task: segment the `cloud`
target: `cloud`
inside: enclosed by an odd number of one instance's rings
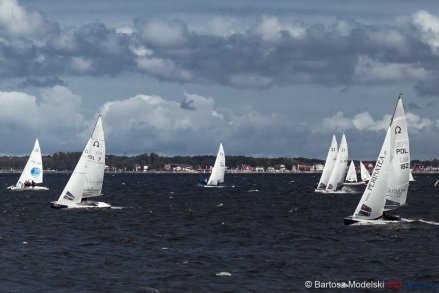
[[[174,48],[178,46],[185,46],[187,41],[188,35],[187,27],[183,22],[179,21],[167,21],[160,19],[152,19],[138,18],[134,20],[135,26],[140,37],[152,46],[159,47],[169,47]]]
[[[439,18],[425,10],[419,10],[412,15],[413,22],[415,26],[419,28],[421,35],[421,39],[425,42],[430,45],[433,50],[437,53],[439,53]]]
[[[65,82],[59,78],[57,77],[47,77],[49,78],[38,79],[26,78],[26,80],[21,83],[20,87],[24,88],[29,87],[35,87],[39,88],[48,87],[53,87],[57,85],[64,86],[65,86]]]
[[[246,29],[231,18],[214,18],[209,23],[216,28],[212,31],[189,31],[186,22],[156,18],[135,18],[133,28],[111,28],[102,23],[88,23],[78,27],[65,27],[47,34],[46,41],[36,46],[25,46],[16,51],[16,44],[12,42],[0,44],[0,53],[4,58],[0,74],[4,77],[22,77],[31,79],[69,74],[76,75],[119,75],[129,72],[148,75],[160,80],[195,83],[228,85],[240,88],[260,88],[298,83],[317,83],[329,85],[339,85],[396,82],[411,80],[421,82],[436,74],[436,67],[428,66],[428,59],[433,57],[424,50],[422,60],[415,49],[425,45],[434,47],[436,16],[420,11],[413,15],[412,20],[420,35],[404,27],[374,27],[339,19],[327,26],[318,23],[306,24],[298,20],[286,21],[274,16],[263,16]],[[53,26],[37,12],[28,12],[12,0],[4,0],[0,3],[5,8],[0,14],[0,27],[10,35],[23,36],[36,35],[37,31],[46,32]]]
[[[153,95],[139,95],[129,98],[107,102],[101,107],[107,139],[112,149],[130,153],[157,152],[167,154],[188,154],[192,155],[203,154],[211,148],[213,153],[221,139],[227,147],[235,152],[249,154],[261,154],[270,149],[275,153],[288,146],[291,134],[299,128],[286,117],[277,113],[263,114],[256,111],[250,111],[243,114],[236,113],[236,109],[224,109],[217,106],[214,98],[193,94],[185,93],[185,104],[190,104],[190,112],[181,103],[172,101],[162,97]]]
[[[59,86],[45,89],[42,93],[40,98],[21,92],[0,92],[0,122],[3,126],[0,130],[0,136],[9,138],[4,140],[0,141],[0,147],[4,150],[10,150],[14,146],[13,153],[21,153],[28,150],[33,140],[38,136],[45,146],[50,145],[50,150],[66,150],[70,151],[79,150],[84,142],[86,137],[83,133],[87,128],[88,124],[80,112],[81,102],[81,98],[75,95],[65,87]]]
[[[362,112],[357,114],[350,118],[344,116],[343,112],[338,112],[332,116],[324,118],[317,132],[340,131],[354,130],[363,131],[375,131],[386,130],[390,122],[391,115],[387,114],[383,116],[381,120],[376,120],[367,112]],[[428,118],[424,118],[414,113],[406,112],[407,125],[409,129],[410,134],[415,134],[419,131],[424,131],[426,130],[435,131],[439,124],[439,120],[434,121]]]
[[[417,64],[386,63],[372,60],[365,56],[360,56],[357,64],[355,70],[355,74],[357,79],[365,83],[371,82],[380,83],[386,81],[391,82],[404,81],[421,81],[427,78],[431,73],[421,67]]]
[[[59,27],[55,24],[47,20],[40,14],[36,12],[30,12],[21,7],[16,0],[0,0],[0,36],[6,37],[17,38],[23,37],[38,40],[38,39],[46,36],[47,34],[55,32]]]
[[[274,15],[264,15],[251,22],[243,22],[235,17],[215,16],[206,21],[206,25],[201,29],[190,30],[187,22],[156,17],[152,18],[144,17],[134,19],[132,26],[125,25],[114,28],[99,22],[86,23],[76,27],[68,26],[62,27],[47,20],[36,12],[28,12],[14,0],[3,0],[0,5],[5,8],[0,10],[0,34],[8,36],[20,36],[30,38],[25,42],[16,42],[7,38],[0,42],[0,78],[17,77],[31,80],[49,78],[55,76],[119,76],[130,73],[148,76],[158,80],[181,83],[225,85],[240,88],[266,88],[299,84],[314,84],[328,86],[342,86],[409,82],[417,84],[416,89],[422,94],[435,93],[435,81],[439,79],[439,73],[436,49],[439,43],[439,30],[435,26],[439,18],[425,10],[418,11],[408,18],[408,24],[403,25],[397,21],[385,25],[368,25],[338,17],[333,23],[306,23],[301,19],[286,20]],[[29,37],[43,34],[44,38],[36,40]]]

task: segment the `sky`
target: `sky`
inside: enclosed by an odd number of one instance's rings
[[[103,116],[107,153],[131,155],[154,152],[166,156],[215,154],[222,140],[226,155],[243,155],[263,157],[304,157],[325,159],[333,133],[340,140],[343,133],[347,136],[350,160],[376,160],[397,98],[401,93],[407,117],[412,160],[439,158],[439,6],[436,1],[324,0],[282,1],[249,0],[237,1],[169,0],[153,1],[129,0],[62,1],[50,0],[0,0],[0,154],[24,155],[30,152],[37,136],[44,154],[60,151],[82,151],[98,114]]]

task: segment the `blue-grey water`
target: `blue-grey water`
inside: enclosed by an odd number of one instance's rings
[[[11,192],[5,188],[16,182],[19,174],[0,174],[0,243],[1,247],[0,268],[0,292],[296,292],[307,291],[303,283],[308,280],[333,281],[387,281],[391,280],[439,282],[439,188],[433,186],[439,175],[415,175],[416,182],[411,183],[407,205],[397,211],[403,218],[426,220],[402,224],[363,226],[343,226],[343,218],[353,213],[361,194],[345,194],[325,195],[312,193],[319,178],[319,174],[226,174],[226,182],[230,187],[218,189],[197,187],[198,174],[106,174],[102,200],[120,208],[92,210],[55,210],[50,208],[49,202],[57,199],[68,179],[69,174],[47,174],[45,184],[51,190],[40,192]]]

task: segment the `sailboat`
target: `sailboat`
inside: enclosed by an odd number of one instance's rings
[[[400,217],[386,214],[385,211],[393,210],[405,204],[407,196],[410,168],[410,163],[409,140],[407,130],[407,125],[401,97],[399,95],[396,107],[379,155],[376,162],[371,178],[353,215],[345,218],[343,222],[347,225],[361,222],[366,223],[373,223],[379,221],[383,223],[399,221]]]
[[[336,161],[333,170],[329,179],[328,184],[325,189],[325,191],[331,193],[336,192],[341,190],[343,186],[343,183],[347,169],[348,153],[348,146],[345,134],[343,134],[338,152]]]
[[[33,149],[25,166],[15,186],[10,186],[7,188],[14,191],[33,190],[47,190],[50,188],[35,185],[43,182],[43,172],[42,157],[38,139],[36,139]]]
[[[337,157],[337,141],[335,135],[333,135],[330,147],[329,148],[324,167],[321,177],[316,189],[315,188],[315,192],[325,192],[325,189],[327,185],[335,164]]]
[[[50,203],[52,208],[101,208],[112,207],[108,204],[103,202],[91,201],[90,198],[101,196],[105,165],[105,143],[101,115],[99,115],[96,122],[94,129],[71,176],[58,200]]]
[[[221,186],[219,185],[224,182],[225,170],[225,156],[223,146],[221,141],[219,148],[213,168],[210,176],[208,180],[207,181],[204,179],[200,179],[199,183],[205,187],[217,187]]]
[[[367,183],[370,179],[370,175],[362,162],[360,160],[360,166],[361,174],[360,172],[361,180],[362,181],[358,181],[355,166],[353,161],[351,161],[346,177],[344,184],[344,186],[357,186],[366,185]]]
[[[344,185],[352,184],[356,184],[358,183],[356,170],[355,168],[354,161],[351,161],[351,162],[348,169]]]

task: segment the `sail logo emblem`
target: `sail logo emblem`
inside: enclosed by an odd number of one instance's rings
[[[370,215],[372,211],[372,209],[368,206],[364,204],[363,203],[358,214],[362,216],[370,216]]]
[[[98,141],[94,141],[93,146],[100,147],[99,144],[99,142]]]
[[[41,169],[37,167],[35,167],[31,169],[30,172],[31,176],[34,177],[38,177],[40,175],[41,171]]]
[[[401,134],[401,127],[400,126],[396,126],[395,129],[395,134]]]
[[[68,191],[67,191],[66,195],[62,198],[73,201],[75,198],[75,196]]]

